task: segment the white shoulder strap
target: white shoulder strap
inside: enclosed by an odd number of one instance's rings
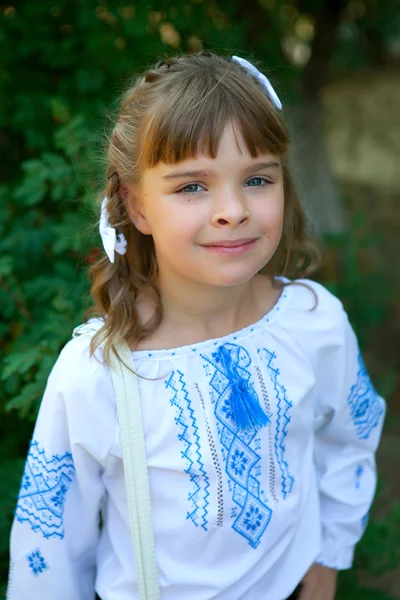
[[[116,348],[121,361],[113,352],[110,366],[116,398],[125,476],[127,498],[138,585],[139,600],[159,600],[160,596],[153,527],[151,512],[150,496],[141,406],[137,377],[134,373],[134,365],[131,351],[127,345],[121,344]]]

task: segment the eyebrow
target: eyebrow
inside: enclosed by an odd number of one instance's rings
[[[163,179],[172,179],[179,178],[192,177],[207,176],[207,173],[203,170],[195,170],[193,171],[173,172],[163,177]]]
[[[197,177],[206,176],[206,178],[208,174],[214,174],[215,172],[211,170],[207,172],[204,170],[194,170],[190,171],[175,171],[164,176],[163,179],[168,179],[166,180],[190,177],[196,178]],[[266,161],[254,163],[250,165],[246,168],[244,172],[247,173],[256,170],[264,169],[269,168],[278,168],[282,165],[279,161],[273,160],[271,161]]]
[[[254,163],[250,165],[249,166],[249,167],[245,169],[245,173],[251,172],[251,171],[264,169],[271,168],[279,168],[281,165],[280,161],[276,160],[273,160],[269,161],[263,161]]]

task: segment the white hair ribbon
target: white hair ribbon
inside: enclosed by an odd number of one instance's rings
[[[282,110],[282,104],[280,100],[268,78],[255,67],[255,66],[245,59],[241,58],[237,56],[232,56],[232,59],[239,63],[241,65],[248,71],[257,78],[266,90],[271,101],[278,110]]]
[[[115,228],[111,227],[109,223],[107,207],[108,199],[106,196],[103,200],[101,207],[101,213],[99,225],[99,230],[104,249],[111,263],[114,263],[115,257],[115,252],[121,255],[125,255],[127,244],[124,234],[116,232]]]

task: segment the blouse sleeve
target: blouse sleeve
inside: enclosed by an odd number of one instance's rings
[[[316,369],[318,396],[317,423],[315,439],[315,462],[319,484],[322,535],[321,552],[316,562],[335,569],[346,569],[351,567],[355,545],[363,534],[368,518],[368,512],[374,496],[376,484],[375,452],[378,445],[384,419],[385,403],[375,390],[365,368],[355,335],[341,306],[335,299],[333,313],[336,323],[327,336],[327,342],[319,349]]]
[[[99,535],[99,516],[105,492],[102,477],[107,461],[108,452],[114,442],[115,432],[115,410],[110,400],[113,396],[111,380],[105,367],[89,355],[87,337],[73,339],[62,352],[48,380],[25,465],[11,534],[10,569],[7,600],[25,600],[29,598],[56,598],[60,600],[89,600],[94,598],[96,549]]]

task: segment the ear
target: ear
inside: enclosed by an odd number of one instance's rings
[[[132,222],[139,231],[145,235],[151,235],[151,231],[148,223],[142,208],[139,195],[139,191],[136,187],[126,186],[121,186],[120,192],[126,204],[127,211]]]

